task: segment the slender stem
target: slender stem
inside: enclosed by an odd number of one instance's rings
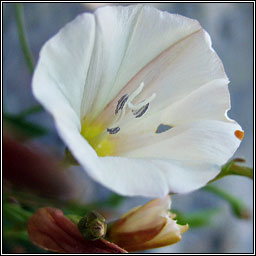
[[[17,115],[17,117],[22,119],[28,116],[29,115],[37,113],[43,111],[43,107],[40,105],[36,105],[32,107],[28,107],[30,108],[24,110]]]
[[[229,203],[230,207],[231,207],[232,211],[236,216],[240,218],[247,219],[250,217],[249,212],[249,210],[242,201],[235,197],[231,195],[227,192],[216,186],[210,185],[209,185],[202,189],[218,196],[222,199]]]
[[[236,164],[239,162],[245,162],[245,160],[241,159],[236,159],[232,160],[223,166],[220,173],[212,180],[207,184],[209,184],[222,178],[229,175],[237,175],[247,177],[253,179],[253,169],[249,167],[243,166]]]
[[[23,6],[22,3],[15,3],[15,15],[17,28],[20,42],[23,53],[28,67],[30,72],[33,73],[34,67],[34,61],[30,50],[26,36],[24,24],[23,10]]]
[[[216,186],[210,185],[209,185],[205,187],[204,190],[212,193],[219,196],[220,197],[225,200],[233,202],[234,200],[237,201],[237,199],[232,196],[225,191]]]
[[[18,205],[14,205],[10,203],[5,203],[3,206],[3,213],[5,217],[13,222],[21,224],[24,226],[25,226],[28,220],[32,215],[32,213],[26,210],[25,210]]]
[[[230,175],[239,175],[247,177],[253,179],[253,169],[249,167],[241,166],[236,164],[232,164],[230,167],[229,171]]]

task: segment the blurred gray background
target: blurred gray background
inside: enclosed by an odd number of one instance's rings
[[[245,136],[234,157],[245,157],[248,166],[253,166],[253,3],[166,3],[164,4],[152,4],[158,8],[173,13],[177,13],[198,20],[204,29],[208,31],[212,39],[213,47],[223,62],[227,75],[230,80],[230,91],[232,108],[229,112],[229,116],[240,124],[245,132]],[[172,246],[154,250],[150,252],[189,253],[253,253],[253,220],[239,220],[232,215],[228,206],[225,202],[209,193],[201,191],[197,191],[187,195],[173,196],[173,204],[174,208],[184,212],[188,212],[215,207],[221,207],[224,211],[216,217],[212,226],[192,229],[185,233],[181,242]],[[9,113],[17,113],[24,109],[37,104],[31,93],[31,76],[27,68],[19,43],[15,22],[13,4],[4,3],[3,10],[3,94],[4,106]],[[24,5],[26,30],[30,46],[35,59],[37,61],[39,51],[44,42],[56,33],[61,27],[84,11],[92,11],[96,8],[96,4],[28,3]],[[247,178],[239,177],[228,177],[215,183],[234,195],[242,199],[249,206],[251,215],[253,214],[253,182]],[[57,153],[63,153],[64,146],[56,134],[52,118],[46,113],[41,113],[32,117],[36,122],[48,127],[51,131],[50,135],[40,139],[38,142]],[[83,200],[91,200],[96,197],[102,197],[110,192],[97,184],[86,177],[84,184],[80,182],[81,176],[86,176],[80,168],[73,168],[74,178],[79,184],[78,198],[86,195]],[[120,212],[124,212],[137,205],[149,201],[144,198],[129,198],[122,205]]]

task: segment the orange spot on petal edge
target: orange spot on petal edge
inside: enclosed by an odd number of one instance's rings
[[[239,130],[236,130],[235,132],[235,136],[240,140],[242,140],[244,136],[244,132]]]

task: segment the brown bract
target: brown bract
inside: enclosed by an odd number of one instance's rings
[[[100,239],[95,241],[86,240],[80,233],[76,225],[66,217],[64,215],[62,211],[55,208],[48,207],[44,208],[41,208],[29,219],[27,228],[30,239],[33,243],[46,250],[63,253],[126,253],[126,251],[115,244],[109,242],[104,239]]]

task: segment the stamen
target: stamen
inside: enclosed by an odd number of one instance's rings
[[[151,102],[156,96],[155,92],[154,94],[153,94],[148,98],[144,100],[140,103],[136,105],[133,105],[130,100],[130,98],[128,102],[128,107],[131,109],[136,111],[137,110],[146,105],[146,104]]]
[[[121,110],[122,110],[129,97],[129,96],[130,95],[126,94],[122,96],[119,100],[116,107],[115,111],[115,115],[117,115],[120,109]]]
[[[120,131],[120,127],[116,127],[114,128],[107,128],[107,132],[109,132],[109,134],[115,134],[119,132]]]
[[[148,103],[142,107],[138,110],[136,111],[132,110],[132,111],[135,116],[135,118],[138,118],[142,116],[147,110],[149,106],[149,103]]]
[[[110,134],[116,134],[120,130],[119,126],[121,123],[125,115],[126,109],[126,105],[124,102],[124,105],[121,110],[121,113],[117,119],[113,122],[115,125],[115,127],[111,128],[107,128],[107,130],[109,133]],[[119,128],[118,130],[116,129]]]
[[[133,100],[136,96],[140,94],[144,86],[144,82],[142,82],[138,88],[131,94],[129,98],[129,102],[133,101]]]
[[[132,104],[132,102],[141,92],[142,91],[144,86],[144,82],[141,82],[141,83],[137,89],[129,96],[128,94],[123,95],[118,101],[115,111],[115,115],[117,115],[121,110],[121,114],[114,119],[116,120],[111,123],[114,124],[114,128],[107,128],[107,132],[110,134],[115,134],[119,132],[120,130],[120,125],[125,115],[126,111],[126,106],[128,106],[128,108],[132,110],[133,115],[137,118],[138,118],[145,114],[149,107],[149,103],[156,97],[156,94],[154,93],[148,98],[137,104],[136,105]]]

